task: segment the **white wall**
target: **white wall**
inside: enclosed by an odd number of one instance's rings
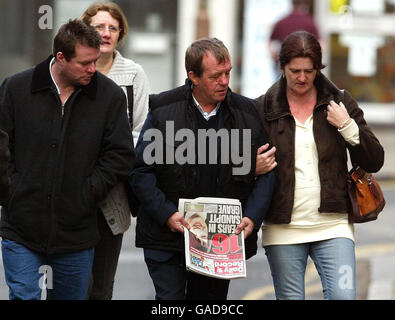
[[[230,54],[233,66],[236,63],[235,59],[236,55],[236,50],[237,32],[236,28],[238,27],[237,20],[237,13],[239,9],[238,0],[209,0],[208,5],[210,20],[210,36],[215,37],[221,40],[225,45],[227,47]],[[233,88],[236,77],[231,75],[230,82],[230,87]]]
[[[235,47],[237,32],[236,34],[237,20],[238,0],[208,0],[208,12],[210,19],[210,37],[216,37],[224,42],[230,53],[231,57],[235,56]],[[186,78],[186,73],[184,65],[185,53],[188,46],[195,40],[196,30],[196,18],[198,11],[199,0],[179,0],[178,5],[178,28],[177,41],[178,45],[177,54],[177,74],[176,85],[179,85],[183,84]],[[232,76],[230,86],[232,87]]]
[[[79,18],[89,5],[95,2],[94,0],[81,0],[77,1],[73,0],[57,0],[56,3],[54,15],[54,27],[53,31],[55,35],[62,24],[66,23],[70,19]]]
[[[251,98],[255,98],[266,92],[267,90],[276,80],[273,65],[268,46],[271,30],[274,23],[280,18],[289,12],[291,8],[290,0],[245,0],[244,17],[243,52],[241,86],[241,94],[245,95]]]
[[[186,78],[185,63],[185,52],[191,42],[195,40],[196,28],[196,23],[195,19],[198,11],[198,0],[178,0],[178,10],[177,17],[178,21],[177,26],[177,53],[176,62],[177,66],[176,86],[184,84]]]

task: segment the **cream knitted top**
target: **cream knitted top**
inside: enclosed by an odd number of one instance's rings
[[[107,76],[123,89],[127,100],[127,93],[126,86],[133,86],[133,123],[132,128],[133,142],[135,147],[148,112],[149,86],[148,79],[143,69],[140,65],[129,59],[125,58],[116,50],[113,64]],[[101,208],[109,227],[114,235],[124,233],[129,227],[131,223],[131,215],[125,190],[122,183],[118,183],[109,193],[105,200],[100,203]]]
[[[113,64],[107,76],[111,79],[123,89],[126,96],[126,86],[133,85],[134,104],[133,107],[133,124],[132,129],[134,144],[136,147],[137,140],[147,115],[148,111],[149,84],[148,79],[143,69],[140,65],[129,59],[123,57],[119,52],[115,50],[115,56]]]

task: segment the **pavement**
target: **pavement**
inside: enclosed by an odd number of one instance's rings
[[[370,259],[370,267],[371,279],[367,294],[367,300],[391,300],[395,299],[395,277],[393,268],[388,268],[388,266],[395,266],[395,257],[393,253],[391,254],[378,255]]]
[[[394,141],[395,135],[395,107],[376,106],[363,109],[366,121],[383,146],[385,151],[385,162],[383,168],[375,176],[379,180],[384,192],[386,188],[392,188],[395,184],[395,145]],[[380,250],[375,250],[374,254],[371,254],[369,258],[369,277],[370,279],[367,292],[366,300],[382,300],[395,299],[395,274],[394,270],[395,262],[395,242],[390,242],[385,246],[381,247]],[[395,225],[395,219],[388,218],[389,232],[394,233],[393,228]],[[379,219],[387,219],[387,215],[393,212],[386,212],[385,209]],[[369,222],[365,227],[369,227]]]
[[[358,225],[355,225],[356,233],[357,281],[357,299],[372,300],[391,300],[395,299],[395,274],[394,270],[395,264],[395,235],[394,231],[395,221],[395,215],[393,215],[395,194],[395,180],[384,179],[379,181],[388,204],[391,202],[391,206],[386,206],[376,221]],[[367,284],[366,288],[360,288],[359,292],[364,293],[358,297],[358,284],[363,285],[365,281]],[[370,244],[364,244],[364,239],[362,239],[366,234],[371,238],[367,240]],[[363,243],[359,247],[359,243]]]
[[[389,300],[395,299],[395,235],[394,237],[395,218],[393,215],[393,208],[388,206],[389,198],[395,197],[395,115],[395,108],[391,108],[384,112],[373,112],[373,110],[364,110],[367,123],[383,146],[385,151],[385,162],[383,167],[375,176],[379,182],[384,192],[387,199],[387,206],[380,215],[377,221],[363,224],[356,226],[357,248],[356,252],[357,256],[357,284],[362,284],[367,281],[366,291],[361,289],[360,292],[365,292],[366,297],[356,297],[368,300]],[[363,246],[358,250],[358,233],[371,232],[372,229],[376,229],[375,234],[378,239],[384,235],[388,235],[384,242],[368,246]]]

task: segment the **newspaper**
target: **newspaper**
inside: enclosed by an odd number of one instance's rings
[[[194,199],[179,199],[179,212],[183,214],[185,219],[190,224],[190,230],[184,227],[186,266],[188,270],[208,276],[223,279],[229,279],[242,278],[246,277],[246,269],[244,239],[244,230],[237,236],[235,232],[237,225],[240,224],[242,217],[242,207],[240,201],[236,199],[203,197]]]

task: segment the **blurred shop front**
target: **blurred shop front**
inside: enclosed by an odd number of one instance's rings
[[[185,50],[193,40],[203,36],[215,35],[224,41],[233,54],[236,37],[238,5],[239,0],[114,0],[123,10],[129,22],[130,32],[125,42],[119,49],[123,55],[132,59],[142,65],[148,76],[150,81],[151,92],[155,93],[166,90],[184,83],[186,76],[184,65],[184,58]],[[52,40],[60,26],[71,18],[78,18],[87,6],[96,1],[90,0],[0,0],[0,27],[2,27],[2,46],[0,46],[0,84],[6,77],[33,66],[47,57],[51,52]],[[40,26],[40,21],[46,17],[46,24]]]
[[[362,105],[367,118],[373,122],[395,124],[395,0],[377,0],[373,1],[365,0],[329,0],[326,4],[322,1],[317,1],[317,16],[328,46],[327,52],[329,53],[328,62],[329,76],[338,86],[347,89]]]
[[[327,66],[323,71],[338,87],[348,90],[361,104],[367,117],[378,122],[395,123],[395,0],[317,0],[310,2],[310,9],[319,30],[323,46],[324,62]],[[268,45],[270,34],[274,23],[280,18],[288,13],[291,8],[291,0],[245,0],[244,21],[243,66],[241,92],[248,96],[256,97],[266,91],[275,80],[270,64]]]
[[[214,35],[223,40],[233,55],[237,41],[238,24],[239,0],[114,0],[123,10],[129,22],[130,32],[125,42],[119,49],[124,56],[131,58],[142,65],[148,76],[150,81],[151,92],[155,93],[172,88],[184,83],[186,76],[184,65],[184,58],[185,50],[193,40],[205,36]],[[0,83],[7,77],[32,66],[46,58],[51,52],[52,40],[60,26],[71,18],[78,18],[87,6],[96,1],[90,0],[0,0],[0,27],[2,27],[2,46],[0,46]],[[47,22],[44,26],[39,25],[45,14]],[[235,80],[240,72],[235,72]]]
[[[192,41],[203,36],[212,36],[221,39],[229,49],[232,59],[233,68],[231,80],[231,86],[233,90],[254,98],[265,92],[276,79],[268,46],[270,33],[275,22],[291,10],[291,0],[115,0],[125,12],[130,25],[130,32],[124,44],[119,49],[126,57],[130,57],[143,66],[149,78],[152,94],[183,84],[186,77],[184,66],[184,57],[186,49]],[[386,111],[395,109],[395,0],[310,0],[309,8],[319,29],[323,46],[325,69],[322,71],[340,87],[350,91],[353,96],[366,107],[366,112],[373,110],[376,115],[395,122]],[[3,30],[0,51],[0,82],[10,75],[34,65],[48,56],[51,51],[52,39],[61,24],[72,18],[78,18],[92,0],[0,0],[0,26]],[[42,28],[38,23],[43,14],[39,10],[44,6],[51,8],[53,16],[48,28]]]
[[[6,77],[32,66],[44,59],[52,52],[52,40],[60,26],[70,19],[79,18],[85,9],[95,1],[89,0],[0,0],[0,25],[3,31],[2,35],[3,39],[0,49],[0,82],[2,82]],[[130,27],[129,35],[123,45],[119,47],[121,53],[141,64],[149,77],[152,91],[156,92],[173,87],[175,83],[175,64],[177,33],[177,16],[178,4],[177,0],[120,0],[115,2],[119,4],[127,17]],[[48,13],[47,8],[50,12],[47,19],[50,23],[40,27],[40,20]]]
[[[0,0],[0,26],[1,30],[0,61],[0,84],[8,76],[30,67],[34,64],[46,58],[51,53],[52,29],[40,29],[38,22],[40,17],[39,8],[45,6],[53,8],[55,0],[23,0],[19,1],[7,0]]]

